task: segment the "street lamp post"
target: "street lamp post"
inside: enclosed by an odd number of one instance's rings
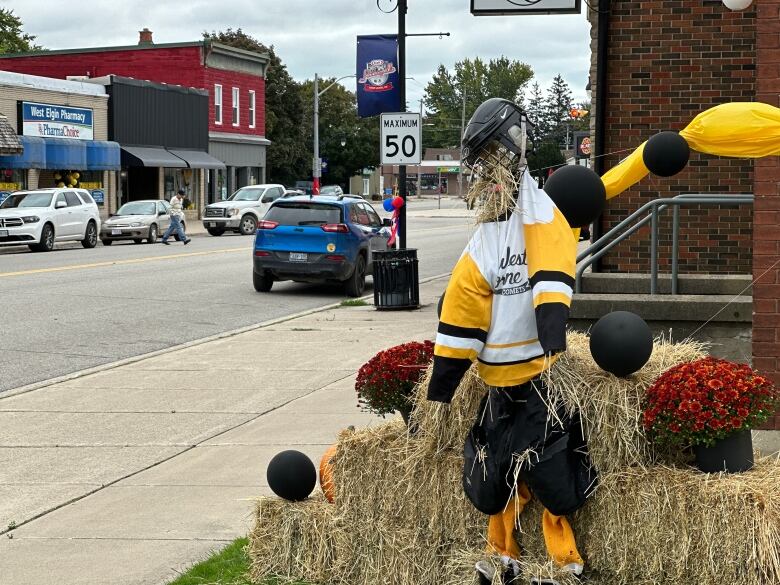
[[[312,193],[317,196],[320,191],[321,163],[319,155],[319,97],[340,81],[344,79],[355,77],[355,75],[349,75],[338,78],[324,89],[319,92],[319,78],[317,73],[315,73],[314,82],[314,95],[313,148],[314,152],[313,161],[313,186]]]

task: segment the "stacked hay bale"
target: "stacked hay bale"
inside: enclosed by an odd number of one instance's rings
[[[571,332],[568,341],[569,348],[548,373],[552,399],[580,412],[592,457],[600,473],[600,488],[584,509],[571,518],[580,548],[588,563],[590,580],[597,585],[637,585],[687,580],[703,585],[737,582],[749,585],[780,584],[780,463],[763,460],[751,472],[738,475],[705,475],[686,468],[658,465],[674,461],[674,454],[654,452],[644,437],[641,425],[641,399],[647,387],[670,366],[704,356],[701,346],[657,340],[649,363],[639,372],[624,380],[600,370],[590,356],[587,336]],[[341,433],[333,467],[336,488],[335,505],[318,498],[296,504],[265,498],[258,503],[256,524],[250,542],[253,581],[261,584],[268,573],[312,583],[355,585],[460,585],[474,582],[473,562],[484,557],[486,518],[473,509],[461,489],[462,443],[475,418],[485,387],[472,369],[463,380],[451,405],[425,401],[427,377],[419,385],[409,431],[399,419],[379,427]],[[574,582],[549,563],[540,530],[541,506],[533,503],[522,513],[519,539],[523,549],[523,577],[557,578],[563,585]]]

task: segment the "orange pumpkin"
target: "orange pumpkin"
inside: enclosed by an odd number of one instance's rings
[[[326,451],[322,457],[319,468],[320,484],[323,492],[326,498],[330,503],[334,503],[335,491],[335,484],[333,480],[333,470],[331,462],[337,451],[337,446],[335,443]]]

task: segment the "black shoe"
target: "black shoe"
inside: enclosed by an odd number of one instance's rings
[[[161,240],[161,243],[166,245],[170,245],[170,243],[166,240]]]
[[[186,245],[189,243],[190,243],[191,239],[189,238],[185,240],[184,240],[183,244]]]

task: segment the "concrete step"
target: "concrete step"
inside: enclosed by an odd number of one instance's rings
[[[752,295],[752,275],[679,274],[678,283],[678,292],[683,295],[727,295],[734,296],[739,294]],[[584,273],[582,283],[582,293],[619,294],[631,295],[640,294],[650,294],[650,274],[622,273]],[[671,275],[663,274],[658,277],[658,293],[667,294],[671,293]]]
[[[736,297],[730,294],[706,294],[656,295],[633,293],[629,294],[599,293],[575,293],[571,308],[570,319],[596,320],[610,312],[620,310],[634,312],[647,321],[695,321],[703,323],[709,320],[713,323],[752,323],[752,296],[747,295]]]

